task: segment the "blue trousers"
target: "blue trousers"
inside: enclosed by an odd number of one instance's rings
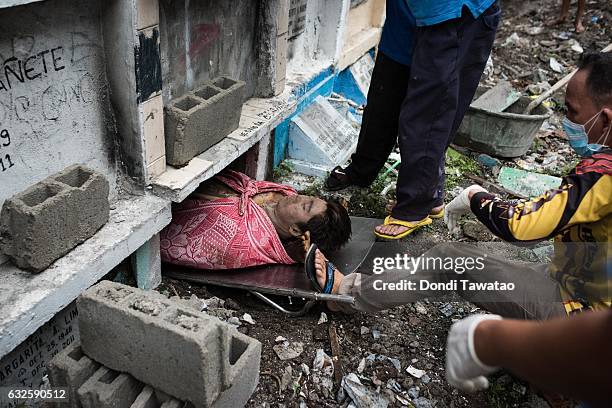
[[[495,3],[478,18],[473,17],[470,11],[464,7],[462,17],[431,26],[418,27],[409,80],[399,117],[398,140],[402,160],[396,189],[397,203],[392,213],[393,218],[409,221],[421,220],[429,214],[432,208],[444,203],[444,164],[445,152],[456,132],[474,95],[490,54],[501,15],[501,8]]]

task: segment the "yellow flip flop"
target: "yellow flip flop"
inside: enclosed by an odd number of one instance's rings
[[[443,206],[441,210],[435,213],[433,213],[433,212],[429,214],[429,218],[434,219],[442,219],[444,216],[445,212],[444,210],[445,206]],[[391,209],[389,207],[391,203],[389,203],[386,207],[386,211],[389,215],[391,213]],[[394,201],[393,199],[394,203],[393,205],[395,205],[395,199]]]
[[[435,213],[431,213],[429,214],[429,218],[434,219],[440,219],[444,217],[445,211],[445,207],[442,207],[442,208],[439,212]]]
[[[391,216],[387,216],[384,221],[382,225],[396,225],[406,227],[409,229],[404,232],[397,235],[389,235],[380,233],[375,230],[374,232],[377,237],[382,238],[388,240],[398,240],[403,238],[407,236],[416,230],[424,226],[431,224],[432,222],[431,218],[427,217],[420,221],[413,222],[394,219],[393,220]]]

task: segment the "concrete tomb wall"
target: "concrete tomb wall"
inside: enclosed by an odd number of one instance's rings
[[[194,89],[203,83],[220,75],[226,75],[246,82],[244,96],[246,100],[254,94],[258,77],[257,29],[260,1],[244,0],[227,1],[219,0],[160,0],[160,26],[164,104]]]
[[[0,10],[0,111],[0,203],[31,185],[73,164],[83,164],[103,174],[111,185],[111,195],[115,194],[116,177],[115,162],[114,122],[109,103],[100,20],[101,1],[87,0],[76,2],[68,0],[51,0],[29,5]]]

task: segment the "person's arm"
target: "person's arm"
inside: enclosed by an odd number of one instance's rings
[[[503,367],[518,376],[541,388],[592,403],[608,407],[612,402],[612,376],[610,372],[612,365],[612,310],[588,312],[570,318],[565,317],[543,322],[514,320],[488,319],[478,320],[475,315],[454,324],[449,335],[447,358],[447,371],[455,374],[456,378],[449,378],[449,382],[461,385],[461,381],[469,381],[469,378],[462,378],[462,367],[484,365],[484,369],[470,371],[471,380],[490,372],[496,367]],[[473,355],[464,351],[471,348],[462,343],[473,343]],[[449,339],[456,339],[453,344]],[[457,333],[465,334],[457,337]],[[472,335],[470,340],[470,326]]]
[[[564,177],[562,185],[557,189],[550,190],[540,196],[527,201],[519,201],[503,200],[489,192],[477,192],[470,197],[471,210],[482,223],[492,232],[499,237],[509,242],[543,240],[554,236],[564,229],[579,223],[588,223],[600,220],[612,211],[612,177],[594,172],[580,174],[574,174]]]

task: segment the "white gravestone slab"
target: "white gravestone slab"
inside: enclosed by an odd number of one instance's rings
[[[349,69],[354,78],[356,82],[358,87],[364,96],[367,97],[368,92],[371,80],[373,70],[374,66],[374,61],[370,53],[367,53],[352,65]]]
[[[78,323],[78,313],[75,302],[72,302],[16,348],[6,356],[0,358],[0,387],[10,387],[32,388],[37,389],[44,385],[43,377],[47,374],[46,365],[57,353],[79,340]],[[8,407],[19,406],[16,402],[4,400],[0,396],[0,407]]]
[[[288,155],[297,171],[307,174],[320,176],[326,171],[330,171],[333,167],[344,164],[355,150],[358,138],[358,130],[335,110],[331,104],[322,96],[318,96],[310,106],[291,120],[288,147]]]

